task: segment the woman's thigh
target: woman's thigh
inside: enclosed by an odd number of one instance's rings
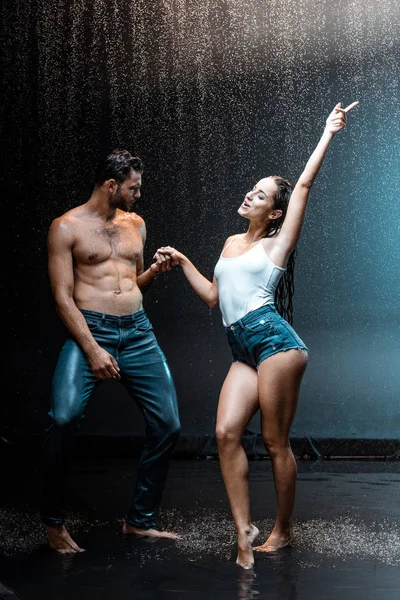
[[[233,362],[222,386],[219,399],[217,414],[217,434],[222,435],[225,433],[235,433],[242,436],[248,423],[259,408],[258,395],[258,380],[257,371],[253,368],[242,362]]]
[[[291,426],[297,409],[300,386],[307,364],[307,353],[302,350],[293,349],[277,353],[262,361],[258,370],[258,391],[261,415],[261,426],[264,439],[283,440],[288,438]]]

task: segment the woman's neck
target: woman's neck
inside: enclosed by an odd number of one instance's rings
[[[247,244],[252,244],[259,241],[265,237],[266,233],[266,228],[264,224],[260,225],[250,225],[247,231],[243,236],[243,241]]]

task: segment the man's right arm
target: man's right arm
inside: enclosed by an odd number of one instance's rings
[[[74,299],[74,275],[72,250],[75,239],[72,223],[66,218],[61,217],[54,220],[51,224],[48,235],[48,269],[52,293],[55,301],[57,311],[62,321],[70,333],[85,353],[95,376],[100,379],[120,378],[118,364],[112,356],[97,344],[87,325],[85,318],[76,305]]]

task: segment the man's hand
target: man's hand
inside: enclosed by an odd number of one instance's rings
[[[170,247],[162,247],[154,254],[153,258],[155,262],[150,266],[151,270],[157,273],[160,273],[170,271],[173,267],[179,265],[179,261],[175,255],[171,254],[170,250],[175,250]]]
[[[170,246],[165,246],[167,247],[162,247],[158,249],[154,257],[161,256],[170,261],[171,268],[175,266],[180,265],[185,258],[185,256],[174,248]]]
[[[119,380],[121,378],[119,373],[120,369],[117,362],[114,357],[105,350],[99,346],[99,347],[88,355],[89,364],[96,378],[101,380],[110,379],[115,379]]]

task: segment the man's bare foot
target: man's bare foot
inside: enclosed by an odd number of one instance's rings
[[[245,569],[251,569],[254,565],[254,559],[252,545],[253,541],[255,540],[259,533],[259,529],[252,524],[250,526],[250,531],[238,535],[238,554],[236,562],[239,566]]]
[[[285,532],[277,532],[273,531],[264,544],[253,548],[254,551],[263,552],[274,552],[287,546],[291,544],[294,538],[292,529]]]
[[[44,525],[47,535],[50,547],[56,551],[60,554],[66,554],[86,552],[84,549],[79,547],[70,536],[67,530],[64,525],[57,527],[52,527]]]
[[[124,522],[122,532],[126,534],[131,534],[142,537],[157,538],[180,539],[181,536],[172,532],[161,531],[154,529],[140,529],[132,526]]]

